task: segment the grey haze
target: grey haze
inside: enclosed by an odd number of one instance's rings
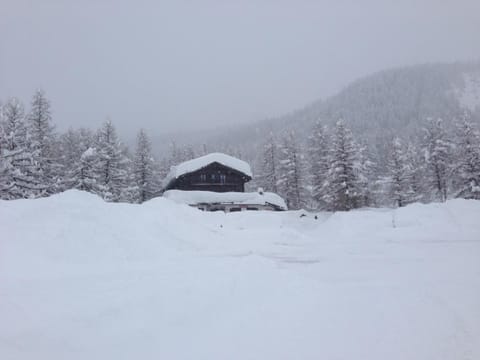
[[[479,0],[333,1],[145,1],[86,0],[82,1],[53,0],[0,0],[0,100],[15,95],[28,102],[36,87],[44,88],[53,105],[55,123],[62,130],[70,126],[98,127],[109,115],[125,137],[143,126],[154,135],[166,132],[215,127],[249,122],[283,114],[319,98],[331,95],[354,79],[380,69],[425,62],[468,60],[479,58],[480,4]]]

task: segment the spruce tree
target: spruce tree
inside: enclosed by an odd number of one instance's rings
[[[313,128],[309,140],[310,179],[312,191],[312,197],[315,203],[317,209],[322,209],[326,208],[326,203],[325,201],[326,195],[325,193],[326,189],[325,185],[329,169],[330,160],[330,151],[326,126],[322,124],[322,122],[318,121]]]
[[[387,168],[388,166],[389,193],[391,201],[398,207],[402,207],[411,202],[414,197],[414,192],[412,188],[412,169],[407,156],[405,148],[399,138],[394,138],[392,144],[388,159]]]
[[[325,201],[328,205],[328,210],[341,211],[347,211],[361,206],[362,202],[361,198],[362,192],[356,169],[358,165],[358,152],[351,131],[344,125],[343,121],[337,121],[332,146],[331,161],[326,184]]]
[[[126,172],[122,186],[119,199],[120,202],[135,203],[139,203],[139,189],[137,185],[136,185],[134,169],[134,161],[127,147],[123,147],[123,151],[122,151],[124,162],[123,168]]]
[[[85,150],[80,147],[80,143],[77,131],[76,131],[71,128],[65,133],[60,136],[59,141],[59,145],[60,151],[59,158],[61,162],[62,167],[63,179],[63,183],[62,185],[63,189],[70,189],[75,187],[76,180],[75,175],[80,158]]]
[[[35,161],[37,165],[41,184],[45,187],[47,194],[51,194],[57,191],[57,181],[60,176],[59,171],[58,162],[54,155],[54,135],[51,115],[50,104],[43,90],[37,90],[33,97],[31,107],[31,111],[28,117],[28,131],[30,146],[32,150]]]
[[[74,167],[72,168],[70,180],[71,182],[71,187],[76,189],[102,195],[99,190],[97,182],[97,175],[98,163],[99,159],[95,148],[90,147],[82,153],[79,159],[75,161]]]
[[[478,131],[470,120],[469,115],[465,113],[462,117],[455,121],[456,134],[455,170],[455,196],[468,199],[480,199],[480,135]]]
[[[138,191],[138,195],[137,202],[142,203],[152,197],[155,193],[154,180],[154,160],[153,158],[150,140],[143,129],[139,131],[137,138],[137,142],[133,165],[134,181]]]
[[[428,118],[426,127],[424,130],[424,146],[426,165],[426,187],[430,192],[431,199],[442,201],[446,201],[448,194],[449,177],[451,173],[452,149],[452,144],[448,138],[441,119],[434,120]]]
[[[304,185],[306,171],[304,161],[297,141],[293,132],[291,132],[284,136],[280,145],[279,158],[279,172],[278,185],[280,192],[285,198],[288,208],[293,209],[299,209],[305,205],[305,183]]]
[[[127,163],[120,144],[117,137],[116,131],[111,121],[107,120],[97,134],[97,152],[98,160],[96,161],[97,169],[97,181],[99,194],[107,201],[118,202],[121,198],[123,188],[126,186],[127,176],[126,167]]]
[[[263,152],[261,161],[260,180],[259,185],[266,191],[278,193],[278,164],[277,153],[278,151],[275,139],[272,132],[268,137],[266,142],[263,147]]]
[[[374,192],[373,187],[374,189],[375,169],[376,165],[372,159],[368,146],[364,144],[358,144],[354,141],[354,145],[356,149],[357,156],[357,160],[354,164],[354,170],[357,181],[357,190],[359,198],[358,207],[375,206]]]
[[[18,100],[14,98],[7,102],[3,109],[3,119],[0,125],[2,134],[3,134],[0,146],[0,166],[1,170],[0,189],[0,197],[4,199],[31,198],[43,195],[44,189],[39,183],[40,177],[36,163],[27,140],[27,131],[26,131],[24,107]]]
[[[82,177],[83,167],[89,168],[92,161],[91,156],[86,156],[89,154],[97,155],[93,138],[92,131],[82,128],[80,129],[70,129],[59,137],[59,141],[58,146],[59,150],[59,154],[58,158],[60,159],[63,171],[63,180],[62,187],[65,189],[78,188],[92,192],[97,192],[94,187],[90,190],[79,184],[83,183]],[[87,154],[83,154],[89,150]]]

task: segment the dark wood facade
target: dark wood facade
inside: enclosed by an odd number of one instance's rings
[[[174,189],[179,190],[188,190],[222,192],[244,192],[244,184],[252,179],[249,176],[231,168],[225,166],[219,163],[214,162],[201,169],[183,175],[175,179],[172,179],[165,189],[166,190],[170,190]]]

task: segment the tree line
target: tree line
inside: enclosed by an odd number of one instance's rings
[[[304,208],[319,210],[344,211],[362,207],[377,206],[390,206],[401,207],[414,202],[445,201],[450,198],[480,199],[480,137],[478,129],[471,120],[469,114],[465,112],[453,121],[453,127],[448,129],[442,119],[426,119],[421,135],[411,139],[392,138],[386,154],[376,153],[360,139],[357,139],[343,121],[339,121],[330,129],[320,121],[314,126],[307,141],[303,143],[296,138],[293,131],[277,138],[271,133],[264,145],[258,184],[267,191],[277,192],[285,198],[289,207],[293,209]]]
[[[375,151],[341,121],[328,128],[320,121],[312,128],[308,139],[300,139],[291,131],[276,137],[272,132],[266,139],[256,167],[257,175],[251,184],[282,195],[291,209],[305,208],[315,210],[343,211],[368,206],[402,206],[414,202],[444,201],[449,198],[480,199],[480,134],[467,112],[453,121],[454,126],[448,128],[441,119],[426,119],[422,133],[414,138],[403,139],[396,137],[392,138],[385,155]],[[169,153],[161,160],[154,159],[150,139],[144,129],[138,132],[135,148],[133,152],[120,142],[113,124],[109,119],[96,131],[84,128],[70,129],[64,133],[57,133],[53,124],[50,103],[42,89],[34,93],[28,113],[19,99],[11,98],[0,109],[0,199],[34,198],[49,195],[69,189],[78,189],[97,194],[107,201],[141,203],[161,193],[163,179],[171,166],[207,152],[205,145],[197,151],[193,146],[179,146],[172,142]]]
[[[35,198],[49,195],[69,189],[78,189],[97,194],[107,201],[140,203],[156,195],[160,189],[159,164],[153,159],[151,144],[145,130],[139,130],[137,137],[136,148],[133,154],[119,140],[113,123],[108,119],[97,132],[86,128],[72,129],[58,135],[53,127],[50,103],[42,90],[38,90],[33,97],[30,111],[27,113],[23,104],[16,98],[11,99],[1,107],[0,130],[0,199],[8,199]]]

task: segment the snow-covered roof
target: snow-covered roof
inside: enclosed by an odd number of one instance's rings
[[[222,153],[211,153],[206,155],[187,161],[171,167],[170,171],[164,180],[163,185],[165,187],[173,180],[185,174],[199,170],[213,163],[218,163],[242,173],[251,178],[252,176],[252,172],[249,164],[244,161]]]
[[[194,191],[172,190],[168,190],[162,194],[166,198],[179,203],[191,205],[208,204],[232,204],[255,205],[272,205],[287,211],[287,207],[285,201],[278,195],[274,193],[266,192],[261,193],[257,192],[226,192]]]

